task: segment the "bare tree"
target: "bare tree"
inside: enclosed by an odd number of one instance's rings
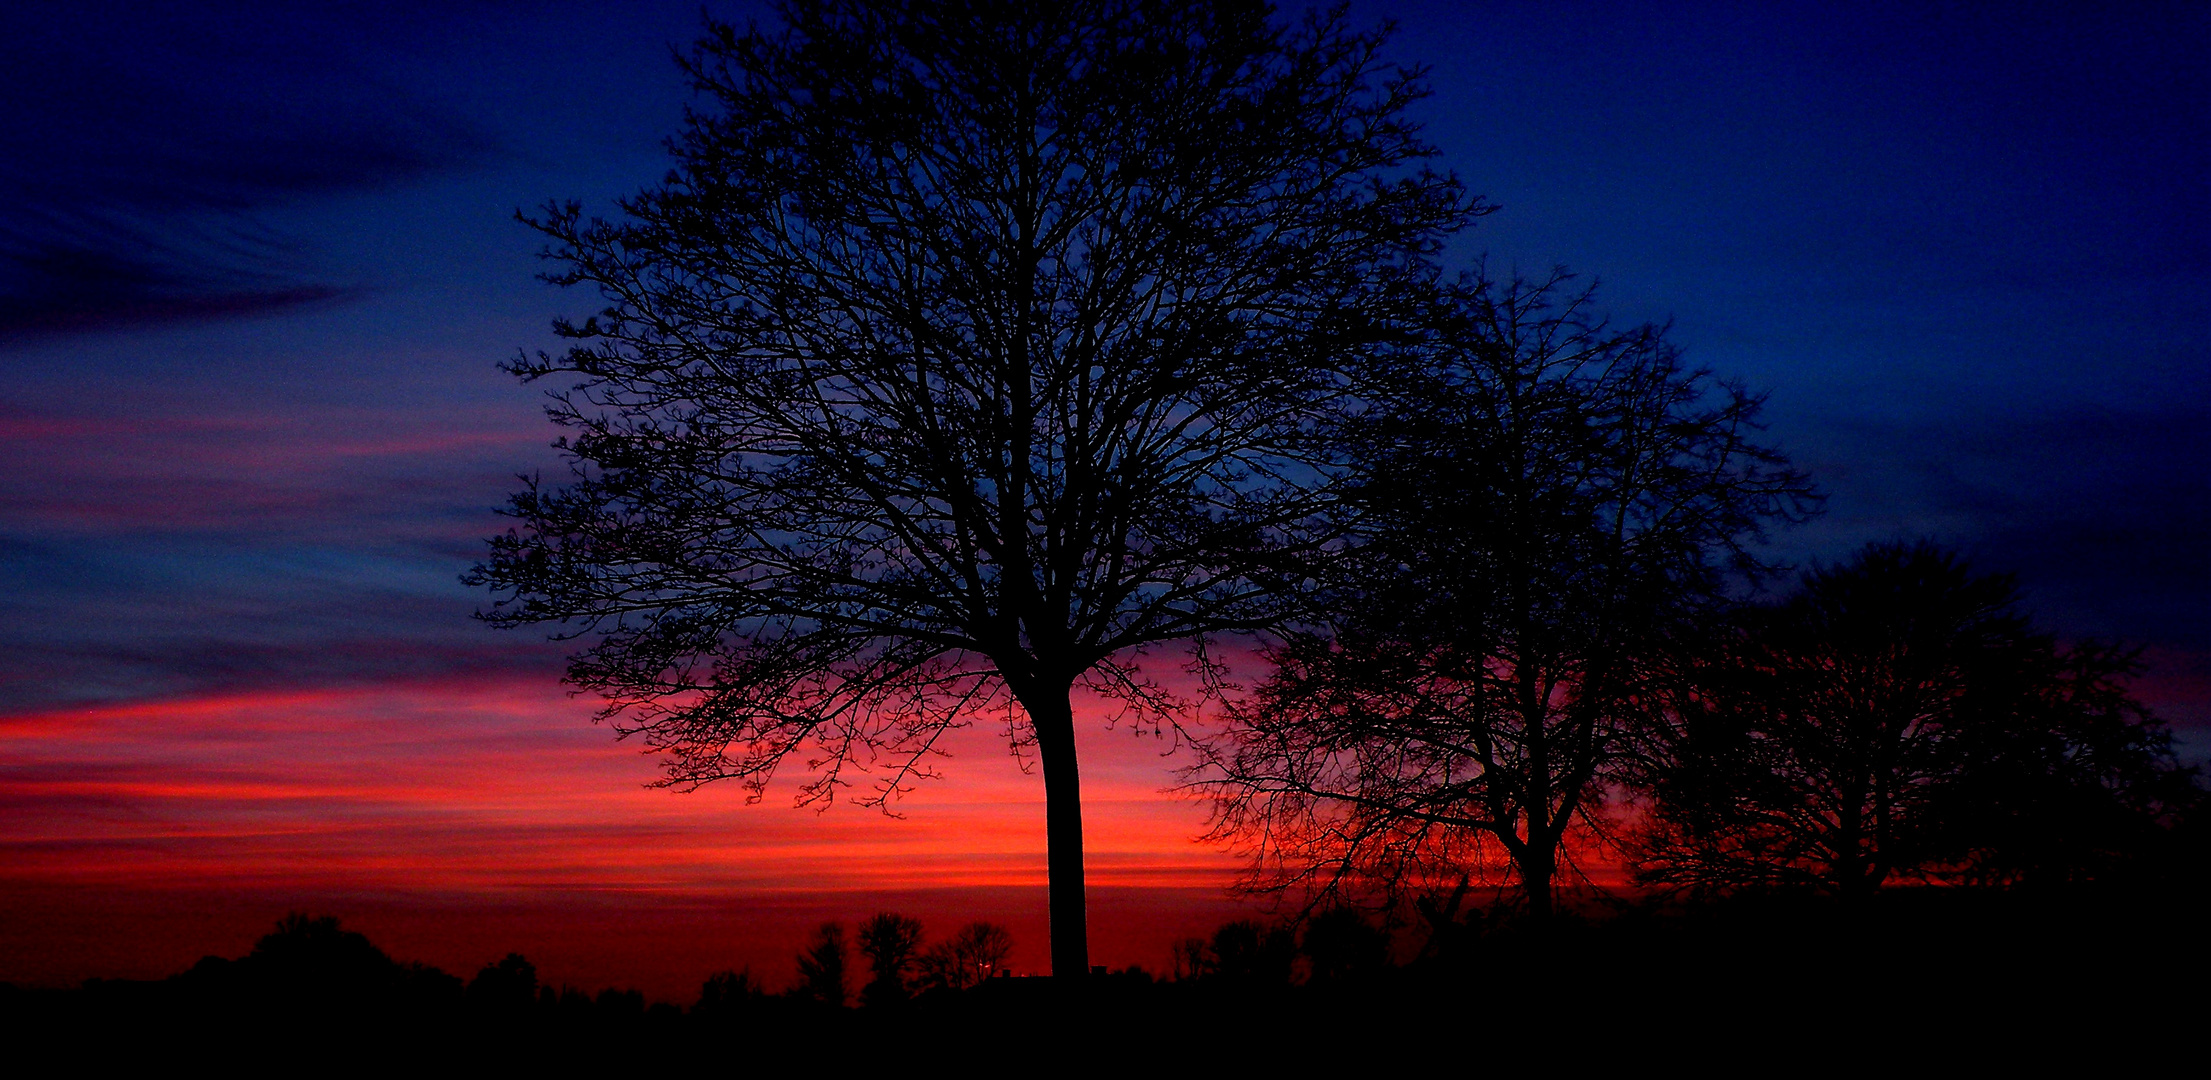
[[[1009,930],[984,920],[966,924],[951,937],[928,949],[918,961],[922,986],[933,989],[960,990],[970,988],[990,979],[1003,968],[1012,951],[1014,941]]]
[[[1453,180],[1420,166],[1431,153],[1403,114],[1422,84],[1333,14],[1285,28],[1261,2],[792,2],[779,29],[716,27],[684,65],[704,101],[672,144],[674,171],[602,222],[568,203],[538,219],[560,284],[597,290],[606,308],[557,330],[575,347],[511,364],[524,380],[557,379],[551,411],[575,470],[563,487],[531,481],[509,510],[519,521],[470,577],[497,596],[485,618],[502,626],[552,622],[589,641],[568,668],[571,682],[605,696],[604,718],[666,756],[670,785],[736,779],[758,796],[786,761],[809,770],[797,801],[826,804],[873,767],[858,801],[884,806],[923,777],[945,731],[1001,708],[1015,752],[1039,758],[1046,791],[1054,971],[1088,970],[1079,779],[1070,696],[1079,685],[1117,696],[1157,722],[1178,706],[1137,664],[1146,647],[1272,623],[1310,548],[1310,423],[1422,279],[1441,240],[1481,211]]]
[[[1214,837],[1244,844],[1254,857],[1253,887],[1342,895],[1368,887],[1443,885],[1491,865],[1516,878],[1535,916],[1549,914],[1562,846],[1577,822],[1588,823],[1634,748],[1628,736],[1642,717],[1642,661],[1669,628],[1714,602],[1731,572],[1758,569],[1747,548],[1769,522],[1796,520],[1814,508],[1808,481],[1759,440],[1759,397],[1685,364],[1658,326],[1608,330],[1561,274],[1541,283],[1468,281],[1441,304],[1431,337],[1378,370],[1367,410],[1344,425],[1357,476],[1343,508],[1350,538],[1317,600],[1316,625],[1288,635],[1272,653],[1276,668],[1191,777],[1217,797]]]

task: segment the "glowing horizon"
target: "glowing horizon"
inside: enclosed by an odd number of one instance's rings
[[[1037,885],[1044,881],[1041,778],[1022,774],[986,721],[953,734],[941,772],[896,804],[898,819],[861,806],[777,813],[793,785],[776,783],[760,806],[747,806],[737,784],[710,784],[690,793],[651,787],[659,767],[587,721],[592,709],[544,678],[495,681],[442,680],[53,709],[0,721],[0,748],[10,800],[25,810],[0,826],[18,876],[37,881],[402,887],[431,893],[615,886],[640,889],[908,888]],[[1191,841],[1203,824],[1203,807],[1161,792],[1173,779],[1154,742],[1092,725],[1084,737],[1086,826],[1093,883],[1119,886],[1226,883],[1235,860]]]

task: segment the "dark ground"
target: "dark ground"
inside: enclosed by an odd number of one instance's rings
[[[92,981],[75,990],[0,989],[0,1020],[17,1055],[45,1046],[91,1069],[201,1061],[249,1071],[596,1072],[675,1067],[705,1073],[904,1071],[924,1067],[1118,1074],[1277,1067],[1311,1072],[1326,1063],[1393,1073],[1439,1060],[1460,1074],[1534,1063],[1656,1068],[1983,1067],[1997,1063],[2107,1063],[2200,1057],[2210,937],[2193,891],[2080,889],[2030,894],[1902,888],[1852,908],[1817,899],[1766,898],[1673,908],[1650,906],[1562,920],[1548,928],[1474,922],[1407,963],[1293,953],[1287,937],[1214,960],[1206,974],[1170,981],[1136,970],[1082,980],[1008,979],[864,1010],[748,990],[681,1007],[618,990],[518,989],[393,962],[359,935],[299,923],[237,961],[211,958],[166,981]]]

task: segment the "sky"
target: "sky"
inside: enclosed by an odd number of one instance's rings
[[[1044,967],[1042,783],[1008,756],[989,719],[962,735],[946,773],[886,817],[854,806],[819,814],[710,787],[688,795],[646,787],[658,770],[562,691],[560,646],[470,620],[484,599],[460,585],[517,473],[558,468],[537,394],[496,369],[588,301],[547,286],[516,210],[574,197],[597,209],[658,178],[688,96],[668,51],[698,34],[697,4],[18,4],[0,25],[0,448],[0,980],[165,975],[208,951],[236,955],[288,908],[340,913],[398,954],[464,972],[519,947],[554,981],[633,984],[678,1001],[721,966],[787,977],[790,948],[814,921],[908,909],[940,935],[977,916],[1014,927],[1018,967]],[[1500,208],[1452,248],[1459,264],[1588,274],[1620,321],[1667,320],[1692,360],[1768,391],[1769,433],[1831,496],[1824,518],[1776,538],[1773,554],[1797,562],[1837,558],[1869,540],[1932,536],[2021,579],[2031,608],[2054,633],[2138,644],[2151,667],[2137,686],[2200,761],[2211,750],[2211,64],[2211,11],[2200,6],[1712,5],[1355,3],[1354,20],[1397,22],[1391,55],[1429,66],[1433,93],[1417,110],[1445,165]],[[1107,729],[1093,708],[1083,742],[1097,960],[1160,966],[1170,940],[1240,911],[1223,893],[1236,861],[1196,840],[1204,808],[1172,793],[1172,747]],[[762,8],[711,5],[738,21]]]

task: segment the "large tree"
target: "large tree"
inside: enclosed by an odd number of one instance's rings
[[[1607,327],[1562,274],[1543,282],[1471,280],[1441,300],[1423,338],[1391,353],[1340,430],[1352,473],[1338,512],[1347,541],[1330,564],[1309,622],[1271,650],[1275,667],[1193,775],[1217,796],[1216,837],[1247,844],[1256,857],[1254,885],[1331,892],[1399,887],[1499,869],[1518,883],[1534,916],[1549,914],[1563,846],[1633,759],[1650,660],[1675,628],[1711,609],[1735,572],[1758,570],[1749,548],[1768,524],[1800,518],[1815,505],[1808,482],[1760,438],[1758,395],[1687,365],[1659,326]]]
[[[555,281],[602,295],[600,313],[556,328],[574,347],[512,364],[523,379],[548,379],[574,476],[515,495],[511,530],[473,576],[498,596],[487,617],[503,626],[552,622],[589,642],[569,666],[570,681],[605,696],[605,717],[666,755],[670,784],[736,779],[758,795],[783,762],[806,766],[799,802],[826,802],[874,767],[861,801],[885,804],[921,776],[944,732],[1010,699],[1009,737],[1041,761],[1047,806],[1053,970],[1087,972],[1080,794],[1070,694],[1084,684],[1151,708],[1172,705],[1136,663],[1146,647],[1269,624],[1304,565],[1315,479],[1310,423],[1424,280],[1441,241],[1482,209],[1451,179],[1421,165],[1431,153],[1404,114],[1422,86],[1335,15],[1283,26],[1265,3],[1103,0],[1089,3],[786,3],[779,29],[714,27],[685,65],[702,99],[673,143],[673,171],[604,221],[562,204],[532,223],[550,237]]]

